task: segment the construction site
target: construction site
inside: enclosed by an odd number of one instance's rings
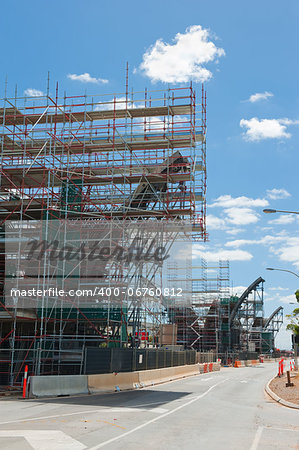
[[[106,289],[96,307],[87,300],[63,303],[48,293],[51,286],[67,286],[70,272],[74,273],[75,267],[54,274],[48,254],[32,276],[32,267],[23,266],[24,255],[21,244],[28,231],[45,239],[52,238],[54,231],[65,244],[67,240],[63,227],[76,227],[72,239],[82,243],[87,235],[94,240],[130,247],[133,238],[127,236],[127,230],[135,230],[131,233],[136,240],[138,229],[145,246],[149,236],[156,235],[155,251],[164,246],[167,255],[177,238],[178,230],[171,225],[184,226],[184,235],[189,242],[206,241],[206,195],[207,187],[206,164],[206,94],[203,86],[197,93],[192,85],[153,91],[134,92],[129,90],[127,81],[125,92],[117,95],[59,96],[58,86],[52,96],[49,87],[46,96],[4,98],[0,109],[1,133],[1,180],[0,203],[1,238],[0,269],[0,385],[20,385],[25,364],[29,366],[30,373],[36,375],[85,374],[87,349],[134,348],[189,350],[214,353],[215,357],[242,352],[271,353],[274,349],[274,339],[282,324],[282,308],[278,308],[268,319],[264,318],[263,278],[256,279],[240,297],[231,295],[229,261],[219,261],[218,265],[211,267],[203,260],[192,261],[192,252],[181,267],[173,260],[160,264],[122,261],[107,268],[107,261],[101,265],[101,277],[91,276],[84,265],[76,273],[76,287],[99,284]],[[7,286],[21,287],[43,287],[44,293],[36,304],[24,305],[19,299],[5,295]],[[166,276],[168,289],[184,287],[183,293],[189,298],[183,304],[169,303],[161,291]],[[116,302],[111,296],[111,286],[126,287]],[[141,298],[137,290],[145,287],[151,292]]]

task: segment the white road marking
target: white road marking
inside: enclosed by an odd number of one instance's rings
[[[142,390],[150,390],[154,387],[164,386],[165,385],[173,383],[178,383],[184,381],[191,381],[196,378],[199,377],[203,379],[205,378],[203,376],[207,374],[198,373],[198,374],[187,376],[180,378],[176,379],[161,383],[154,384],[150,386],[145,386],[147,387],[142,388]],[[213,373],[216,375],[210,378],[215,378],[215,376],[221,372],[218,371]],[[127,391],[122,391],[118,393],[118,395],[122,393]]]
[[[248,383],[248,381],[246,380],[240,380],[240,383]]]
[[[257,450],[259,445],[263,430],[265,429],[272,430],[285,431],[290,432],[288,431],[298,432],[298,428],[294,429],[288,428],[289,427],[263,426],[259,426],[256,433],[252,444],[250,448],[250,450]]]
[[[81,450],[86,449],[85,445],[69,436],[63,432],[58,430],[52,431],[54,430],[0,430],[0,437],[24,437],[28,442],[34,450],[66,450],[64,449],[73,450]]]
[[[159,414],[165,413],[169,411],[168,409],[160,408],[154,408],[149,411],[154,412],[155,412]],[[138,409],[139,411],[139,408],[132,408],[134,409]],[[143,411],[146,411],[146,409],[143,409]]]
[[[90,450],[97,450],[111,443],[121,439],[157,421],[167,416],[172,414],[185,407],[204,397],[212,390],[219,385],[223,383],[229,379],[225,379],[210,387],[208,390],[189,401],[171,410],[160,416],[150,420],[138,426],[127,432],[123,433],[119,436],[115,437],[104,442],[89,449]]]
[[[297,432],[299,431],[299,427],[292,428],[284,427],[279,427],[267,425],[263,427],[266,429],[271,429],[281,431],[293,431]]]
[[[103,413],[107,414],[107,413],[111,414],[121,412],[133,412],[137,411],[150,412],[161,414],[169,410],[162,408],[152,408],[152,409],[132,407],[126,407],[110,408],[106,407],[108,408],[90,410],[84,411],[80,411],[72,413],[58,414],[55,415],[21,419],[15,420],[10,421],[0,422],[0,426],[15,423],[19,423],[23,422],[43,420],[55,418],[60,417],[66,417],[71,416],[88,414],[97,413]]]
[[[250,450],[257,450],[258,448],[259,443],[263,430],[264,427],[263,426],[259,426],[256,433],[252,444]]]

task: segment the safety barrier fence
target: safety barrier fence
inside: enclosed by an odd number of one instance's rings
[[[280,358],[278,362],[278,377],[281,377],[284,373],[284,371],[291,371],[295,370],[295,361],[296,360],[292,359],[289,361],[284,360],[284,358]]]
[[[211,352],[203,353],[199,353],[193,350],[174,350],[166,348],[133,349],[123,348],[106,348],[86,347],[85,354],[84,375],[120,372],[130,372],[144,370],[162,369],[168,367],[181,366],[199,363],[215,362],[215,354]]]
[[[32,397],[55,396],[82,394],[98,392],[113,392],[141,388],[186,377],[214,371],[220,371],[220,362],[214,363],[195,364],[171,367],[160,369],[145,370],[132,372],[119,372],[100,374],[81,375],[43,376],[31,376],[28,383],[27,396]]]

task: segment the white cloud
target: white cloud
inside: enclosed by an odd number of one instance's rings
[[[284,320],[284,322],[277,336],[275,341],[276,345],[276,348],[282,349],[291,350],[292,346],[291,341],[291,336],[292,332],[290,330],[286,330],[287,322],[287,320]]]
[[[245,286],[239,285],[241,286],[233,286],[231,289],[232,295],[235,296],[241,296],[243,293],[248,287],[249,286]]]
[[[235,207],[231,208],[225,209],[225,213],[227,214],[227,221],[235,225],[247,225],[252,223],[256,223],[259,219],[259,214],[258,214],[253,210],[249,208],[242,208]]]
[[[249,197],[243,196],[233,198],[231,195],[222,195],[217,198],[209,207],[220,207],[224,208],[241,207],[264,207],[269,205],[269,203],[266,199],[256,198],[258,199],[253,199]]]
[[[213,218],[216,216],[212,216],[210,220],[212,229],[220,228],[220,225],[228,233],[233,235],[243,231],[241,227],[242,225],[246,225],[258,222],[260,216],[253,208],[257,207],[261,208],[269,205],[268,199],[260,198],[256,198],[256,199],[244,196],[240,196],[234,198],[230,195],[222,195],[215,199],[212,204],[208,205],[208,208],[213,208],[218,207],[222,209],[220,218]]]
[[[226,233],[232,235],[234,235],[240,233],[244,231],[244,229],[236,227],[232,228],[230,228],[226,230]]]
[[[282,235],[277,235],[273,236],[269,235],[267,235],[259,239],[240,239],[226,242],[225,246],[227,247],[231,247],[238,248],[245,245],[266,245],[268,246],[276,244],[280,242],[286,241],[287,237]]]
[[[280,248],[276,246],[269,249],[276,255],[278,255],[280,260],[284,262],[291,263],[297,268],[295,269],[299,269],[299,237],[293,237],[285,236],[282,244]]]
[[[68,74],[67,77],[72,80],[75,81],[79,81],[83,83],[105,84],[109,82],[107,81],[109,80],[100,78],[93,77],[88,73],[87,72],[79,75],[75,74]]]
[[[289,295],[284,296],[280,296],[280,294],[278,298],[280,303],[290,304],[291,303],[296,303],[296,298],[294,293]]]
[[[143,55],[143,60],[139,67],[144,74],[150,78],[153,82],[160,81],[168,83],[181,82],[187,82],[191,80],[202,82],[206,81],[212,77],[212,73],[204,65],[213,61],[217,62],[217,58],[226,54],[222,48],[218,48],[210,39],[210,32],[199,25],[195,25],[186,29],[186,33],[177,33],[171,44],[165,43],[162,39],[158,39]]]
[[[267,197],[273,200],[280,199],[284,199],[290,197],[291,195],[287,190],[283,189],[280,189],[274,188],[270,190],[269,188],[267,191]]]
[[[257,102],[261,100],[266,100],[271,97],[273,97],[273,93],[266,91],[263,93],[258,93],[252,94],[248,100],[249,102],[253,103]]]
[[[95,107],[95,110],[99,111],[104,110],[115,110],[121,109],[125,109],[127,103],[127,107],[132,109],[137,107],[136,106],[129,97],[127,101],[125,97],[117,97],[114,99],[112,99],[106,102],[100,103]]]
[[[208,232],[210,230],[220,230],[224,231],[228,234],[231,235],[235,235],[239,233],[244,231],[244,229],[237,227],[233,227],[232,224],[233,224],[231,219],[223,215],[224,219],[213,215],[207,215],[206,220]]]
[[[246,128],[246,130],[243,134],[244,139],[250,141],[258,141],[266,139],[273,139],[290,138],[291,134],[287,132],[287,125],[295,123],[289,123],[288,119],[259,119],[255,117],[248,120],[244,119],[241,119],[240,124],[241,128]]]
[[[284,215],[280,215],[277,219],[271,220],[269,220],[269,223],[274,224],[281,225],[290,224],[288,223],[293,223],[295,221],[295,217],[291,215],[286,214]]]
[[[281,260],[290,263],[290,262],[294,264],[296,266],[295,267],[299,268],[299,241],[297,244],[293,243],[294,244],[291,243],[279,249],[278,248],[278,253]]]
[[[223,229],[225,226],[225,221],[222,219],[216,216],[212,215],[207,215],[206,220],[208,230],[209,229]]]
[[[272,287],[266,289],[269,291],[287,291],[290,289],[288,288],[284,288],[279,286],[277,287]]]
[[[35,89],[31,88],[29,88],[25,90],[24,93],[25,96],[34,97],[44,96],[45,95],[42,91]]]
[[[258,242],[254,240],[242,239],[237,239],[239,240],[230,241],[226,242],[225,246],[228,247],[233,247],[237,248],[242,246],[245,245],[255,244]]]
[[[285,125],[298,125],[299,123],[299,119],[295,120],[287,119],[289,118],[285,118],[283,119],[279,119],[282,124]]]
[[[259,244],[267,245],[269,246],[277,244],[281,242],[284,242],[288,240],[288,236],[286,235],[284,230],[282,230],[282,232],[275,235],[267,235],[256,241]]]
[[[213,262],[221,260],[240,261],[248,261],[252,259],[253,255],[247,251],[241,250],[223,250],[209,251],[203,250],[195,244],[192,250],[192,254],[195,258],[199,257],[203,258],[209,262]]]

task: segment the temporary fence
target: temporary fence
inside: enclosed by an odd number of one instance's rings
[[[86,375],[119,372],[130,372],[134,371],[158,369],[162,368],[178,366],[195,364],[197,359],[197,355],[195,351],[191,350],[186,350],[178,351],[163,349],[131,349],[109,348],[103,349],[99,348],[87,347],[85,351],[85,361],[84,372]]]

